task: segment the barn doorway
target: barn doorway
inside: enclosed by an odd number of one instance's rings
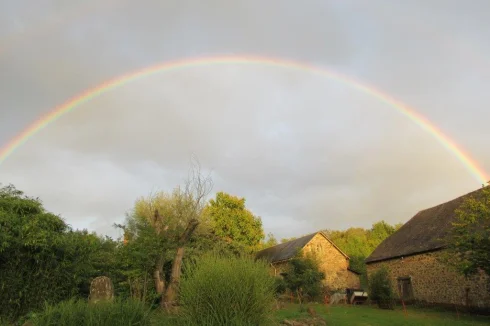
[[[399,291],[400,298],[407,302],[407,301],[411,301],[414,299],[413,295],[413,291],[411,277],[400,277],[397,279],[398,283],[398,293]]]

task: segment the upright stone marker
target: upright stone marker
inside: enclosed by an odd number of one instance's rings
[[[110,278],[105,276],[101,276],[96,278],[91,282],[89,300],[92,304],[101,301],[105,301],[112,300],[114,296],[114,291],[113,284]]]

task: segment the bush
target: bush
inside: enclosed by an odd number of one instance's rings
[[[182,278],[179,298],[182,306],[182,311],[185,321],[191,325],[234,325],[238,326],[257,325],[267,325],[272,322],[272,317],[275,289],[275,278],[270,276],[268,266],[265,262],[257,261],[250,257],[242,256],[228,256],[212,253],[204,256],[195,262],[186,265],[186,272]]]
[[[389,276],[389,272],[387,268],[382,267],[370,276],[369,282],[369,293],[370,299],[377,302],[379,307],[382,308],[394,309],[394,295],[392,285]]]
[[[284,278],[280,277],[276,277],[275,282],[276,293],[277,295],[281,295],[287,292],[288,288],[287,289],[287,284]]]
[[[35,326],[50,326],[55,325],[74,326],[85,325],[89,326],[122,325],[150,325],[150,311],[142,302],[131,300],[124,300],[126,301],[117,300],[113,302],[99,302],[95,304],[89,303],[87,301],[71,299],[53,306],[47,304],[44,310],[38,314],[34,315],[31,320]]]
[[[290,291],[299,296],[300,301],[305,297],[311,300],[317,299],[323,292],[322,282],[325,276],[325,274],[319,270],[318,262],[314,256],[303,257],[298,255],[290,261],[290,266],[284,278],[285,285]]]
[[[42,309],[44,303],[55,304],[76,296],[87,296],[91,279],[101,273],[111,271],[116,243],[110,240],[99,237],[86,231],[73,231],[62,218],[46,211],[40,201],[26,196],[12,186],[0,187],[0,318],[10,321],[16,320],[30,311]]]

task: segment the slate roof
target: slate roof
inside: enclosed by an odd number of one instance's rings
[[[411,255],[443,249],[444,245],[443,239],[448,233],[451,227],[455,217],[455,211],[463,202],[467,198],[471,196],[478,198],[483,188],[477,190],[442,204],[420,211],[406,223],[396,232],[382,242],[364,262],[371,263]]]
[[[336,246],[323,232],[314,232],[316,233],[309,234],[296,239],[267,248],[260,251],[256,254],[256,259],[264,259],[272,263],[287,260],[293,258],[299,250],[303,248],[307,243],[313,239],[313,237],[319,233],[325,237],[337,250],[347,258],[350,258]]]

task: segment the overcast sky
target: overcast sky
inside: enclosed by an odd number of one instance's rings
[[[420,210],[452,199],[482,186],[468,169],[432,136],[390,106],[337,81],[303,71],[268,66],[227,64],[202,66],[161,73],[126,84],[84,104],[35,135],[0,165],[0,183],[12,183],[29,195],[41,198],[49,210],[60,215],[76,228],[85,228],[116,237],[120,235],[110,225],[121,220],[137,198],[157,189],[169,191],[185,179],[191,153],[197,154],[203,168],[212,171],[215,191],[224,191],[246,198],[248,207],[263,220],[265,231],[274,233],[278,238],[296,236],[322,229],[344,229],[352,226],[367,227],[381,218],[391,223],[405,222]],[[485,171],[490,171],[489,131],[490,111],[490,1],[411,0],[306,1],[142,0],[98,0],[76,1],[40,0],[0,0],[0,148],[35,120],[72,97],[111,78],[166,61],[206,55],[245,54],[295,60],[347,74],[376,87],[416,109],[475,159]]]

